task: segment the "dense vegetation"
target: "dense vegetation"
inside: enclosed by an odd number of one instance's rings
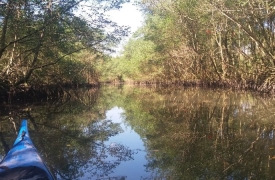
[[[110,46],[119,41],[121,37],[128,33],[128,27],[120,27],[115,23],[109,20],[104,13],[109,10],[120,8],[123,0],[118,1],[98,0],[89,1],[85,0],[6,0],[0,2],[0,93],[11,92],[20,88],[24,89],[51,85],[82,84],[98,84],[98,76],[93,65],[93,62],[103,57],[103,53],[110,51]]]
[[[139,30],[125,48],[123,55],[110,61],[109,67],[113,67],[109,77],[121,77],[125,80],[128,80],[172,83],[189,82],[211,85],[224,85],[232,87],[252,88],[259,91],[270,92],[274,92],[274,73],[275,53],[274,49],[275,45],[275,2],[271,0],[251,0],[247,1],[239,0],[177,0],[173,1],[159,0],[147,0],[140,3],[146,13],[146,18],[144,26]]]
[[[219,85],[240,88],[247,88],[265,92],[271,92],[275,90],[274,71],[275,56],[274,52],[275,42],[275,2],[271,0],[252,0],[248,1],[238,0],[177,0],[173,1],[155,0],[138,1],[145,14],[145,23],[133,36],[125,47],[121,57],[112,57],[105,54],[128,33],[128,27],[120,27],[106,18],[105,11],[119,8],[126,0],[115,1],[99,0],[73,0],[65,1],[49,0],[45,1],[39,0],[6,0],[0,2],[0,95],[12,93],[28,89],[35,90],[47,86],[62,87],[59,85],[97,85],[103,81],[162,83],[168,84],[175,83],[183,83],[205,85]]]

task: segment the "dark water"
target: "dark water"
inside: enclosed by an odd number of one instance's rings
[[[275,179],[275,143],[274,139],[275,117],[275,99],[260,97],[247,92],[236,92],[221,90],[189,89],[167,89],[141,88],[125,86],[123,87],[104,87],[98,90],[75,90],[61,100],[17,105],[7,106],[2,106],[0,112],[0,154],[2,159],[9,147],[13,144],[21,119],[26,117],[29,121],[29,128],[31,136],[37,148],[58,179],[74,179],[78,180],[93,179],[115,179],[119,180],[126,179],[132,180],[139,179],[167,179],[171,180],[194,179],[202,180],[215,179],[237,180],[262,179]]]

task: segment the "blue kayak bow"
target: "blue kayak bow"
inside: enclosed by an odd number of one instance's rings
[[[29,135],[27,123],[27,120],[23,120],[20,128],[19,133],[14,143],[12,148],[3,159],[0,164],[0,180],[5,179],[19,180],[23,179],[42,180],[54,180],[53,176],[43,161],[33,143]]]

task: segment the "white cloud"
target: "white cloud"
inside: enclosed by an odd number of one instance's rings
[[[130,2],[122,5],[122,8],[121,8],[117,10],[112,10],[107,13],[107,17],[108,15],[110,19],[111,20],[117,23],[118,25],[123,26],[129,26],[131,32],[129,36],[131,36],[138,28],[142,26],[143,20],[144,20],[142,12],[140,10],[139,11],[137,6],[133,5],[134,4]],[[115,56],[119,55],[124,46],[129,39],[129,37],[127,37],[120,43],[116,49],[117,53],[113,54]]]
[[[126,3],[121,6],[123,7],[118,10],[113,10],[108,12],[107,14],[111,20],[117,23],[119,24],[117,25],[123,25],[130,26],[131,30],[132,33],[136,31],[142,24],[143,20],[142,12],[138,10],[138,7],[134,5],[130,2],[131,3]]]

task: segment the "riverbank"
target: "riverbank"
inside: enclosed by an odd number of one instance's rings
[[[125,85],[142,86],[158,88],[159,87],[174,87],[172,86],[179,87],[197,87],[208,88],[213,89],[213,88],[237,90],[252,91],[256,93],[263,94],[274,95],[275,91],[273,87],[266,88],[262,88],[254,82],[249,82],[245,84],[236,82],[229,82],[213,81],[209,82],[199,81],[174,81],[176,82],[168,81],[163,82],[157,81],[109,81],[107,82],[103,82],[96,84],[70,84],[56,85],[26,86],[22,86],[15,88],[9,88],[9,90],[4,91],[3,88],[0,94],[0,100],[4,103],[20,102],[39,101],[44,101],[57,99],[62,98],[65,96],[69,97],[71,95],[67,91],[68,89],[89,88],[100,88],[101,85]]]
[[[163,87],[175,86],[190,87],[195,87],[214,88],[221,88],[239,90],[250,90],[255,91],[260,93],[264,93],[273,94],[274,92],[273,88],[268,88],[264,89],[262,88],[254,82],[241,83],[237,82],[232,82],[212,81],[207,81],[209,82],[203,81],[162,81],[164,82],[158,81],[107,81],[109,82],[104,82],[100,84],[105,84],[110,85],[108,84],[117,85],[130,84],[140,86],[144,86]]]
[[[0,101],[4,104],[9,104],[15,102],[28,102],[43,101],[54,100],[62,98],[65,96],[70,98],[70,92],[69,94],[68,89],[82,88],[99,88],[101,84],[65,84],[61,85],[47,85],[27,86],[23,86],[15,87],[17,88],[12,87],[5,89],[1,89],[0,94]]]

